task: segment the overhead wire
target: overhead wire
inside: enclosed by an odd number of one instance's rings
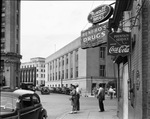
[[[94,1],[93,1],[91,6],[90,11],[92,10],[94,3]],[[88,23],[85,23],[87,24],[83,27],[82,32],[84,30]]]

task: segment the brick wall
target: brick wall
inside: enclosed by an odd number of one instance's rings
[[[145,1],[145,4],[143,5],[142,12],[142,78],[143,82],[142,84],[143,90],[142,89],[143,99],[142,97],[143,105],[142,103],[143,110],[143,114],[141,115],[143,115],[142,119],[149,119],[150,117],[150,2],[149,0],[143,0],[143,2]]]

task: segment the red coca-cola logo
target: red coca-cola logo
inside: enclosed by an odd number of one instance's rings
[[[109,52],[110,54],[117,53],[129,53],[129,45],[120,45],[122,46],[118,47],[113,46],[109,48]]]

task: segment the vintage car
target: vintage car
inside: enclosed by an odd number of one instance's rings
[[[41,88],[41,94],[50,94],[50,90],[49,87],[44,86],[44,87]]]
[[[1,90],[0,103],[0,119],[47,119],[47,112],[43,107],[41,103],[40,98],[34,91],[19,89],[13,91],[7,90]]]
[[[27,90],[35,91],[35,87],[33,83],[31,82],[23,82],[22,84],[21,82],[20,88]]]

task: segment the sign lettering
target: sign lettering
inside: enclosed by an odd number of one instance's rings
[[[99,23],[100,23],[106,20],[111,16],[113,12],[113,8],[111,6],[107,5],[103,5],[99,6],[93,10],[92,10],[88,16],[88,20],[89,22],[94,24]]]
[[[96,47],[100,45],[101,44],[106,43],[106,38],[107,34],[106,30],[107,26],[107,23],[100,25],[96,25],[86,30],[81,32],[81,48],[84,49],[92,47]]]
[[[117,33],[113,32],[115,33],[110,33],[108,36],[108,43],[107,41],[108,49],[108,55],[128,55],[126,54],[130,53],[131,49],[131,34],[127,32],[124,32],[124,31],[120,33]]]

